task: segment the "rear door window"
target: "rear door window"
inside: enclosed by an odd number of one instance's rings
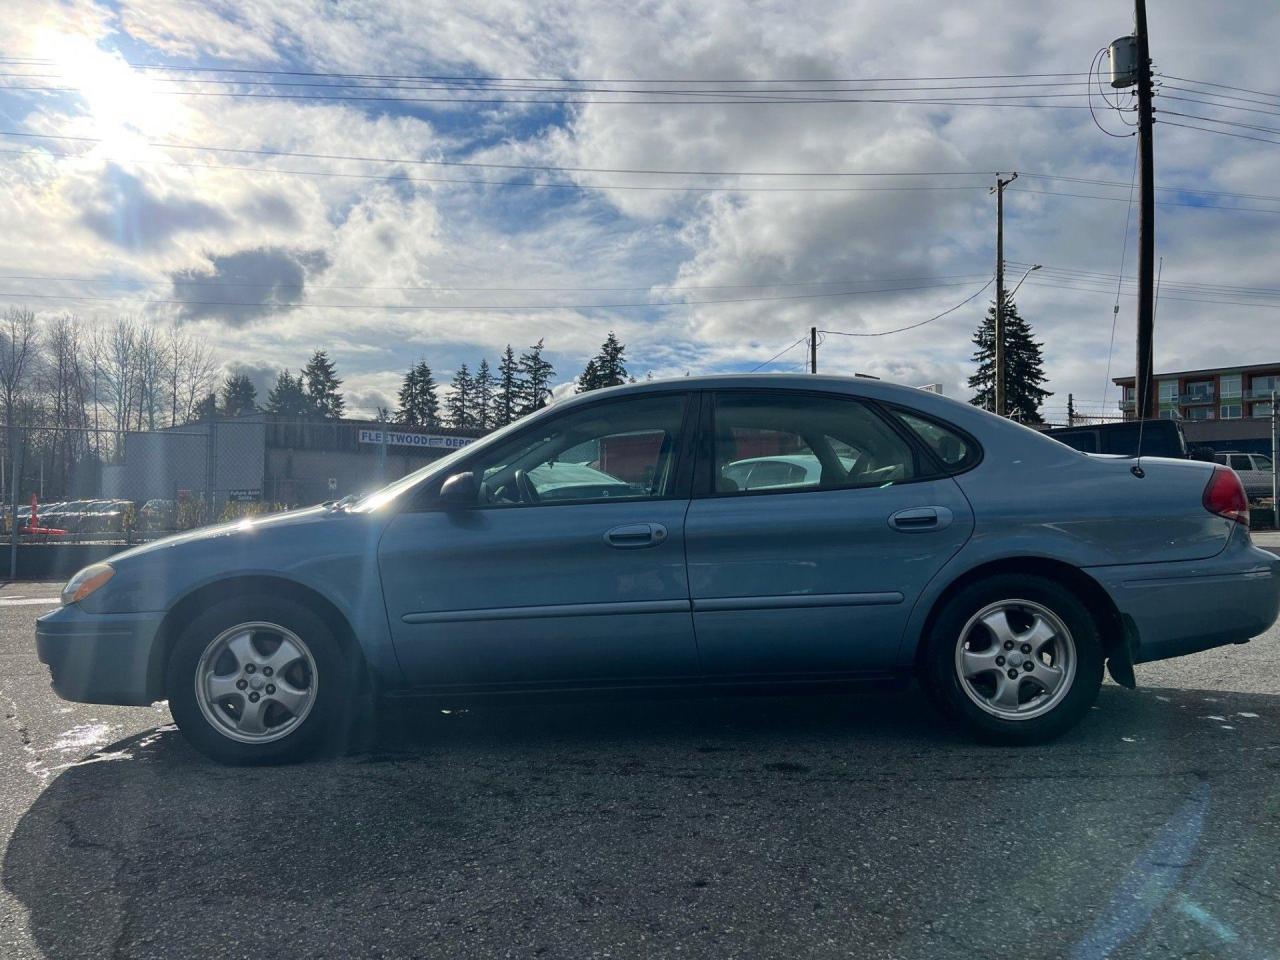
[[[891,485],[919,478],[923,469],[911,444],[866,404],[854,399],[834,396],[764,392],[719,394],[714,401],[714,451],[712,468],[715,491],[722,494]]]

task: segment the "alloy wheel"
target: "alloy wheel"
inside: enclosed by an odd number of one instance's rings
[[[258,744],[281,740],[302,724],[315,703],[318,679],[315,661],[305,642],[290,629],[268,622],[246,622],[231,627],[212,639],[198,662],[194,680],[197,704],[205,718],[223,735],[240,742]]]
[[[1077,662],[1076,647],[1070,632],[1060,617],[1043,605],[1028,600],[1010,599],[990,604],[973,615],[962,630],[956,645],[955,668],[962,688],[971,701],[988,714],[1004,720],[1022,721],[1041,716],[1055,708],[1071,689]]]

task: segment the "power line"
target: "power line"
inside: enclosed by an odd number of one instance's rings
[[[1086,82],[1086,88],[1089,98],[1088,103],[1092,120],[1097,128],[1108,136],[1116,138],[1124,138],[1135,135],[1133,133],[1125,134],[1115,134],[1103,127],[1093,109],[1093,85],[1097,67],[1101,58],[1108,48],[1102,46],[1095,54],[1090,66],[1089,78]],[[1099,83],[1100,93],[1104,102],[1116,112],[1120,114],[1120,108],[1107,99],[1106,94],[1102,91]]]
[[[1280,297],[1280,288],[1268,287],[1252,287],[1240,285],[1220,284],[1205,282],[1170,282],[1163,284],[1165,288],[1189,292],[1265,298]],[[1111,273],[1070,268],[1044,266],[1041,271],[1046,275],[1052,275],[1062,279],[1078,280],[1109,285],[1114,281],[1121,280],[1128,286],[1137,283],[1136,278]],[[1009,260],[1010,265],[1018,269],[1029,264]]]
[[[707,84],[810,83],[853,83],[998,79],[1025,79],[1082,76],[1078,73],[1029,73],[909,77],[837,78],[821,77],[804,79],[786,78],[596,78],[532,77],[511,77],[491,75],[434,75],[343,73],[323,71],[301,71],[260,68],[187,66],[124,61],[125,65],[135,69],[174,72],[217,73],[383,80],[410,80],[470,83],[505,82],[584,83],[630,83],[653,84],[688,83]],[[56,61],[46,58],[0,57],[0,62],[56,65]]]
[[[213,301],[170,298],[105,297],[99,296],[48,294],[0,291],[0,297],[19,299],[60,300],[95,302],[123,302],[162,305],[229,307],[245,307],[259,309],[288,309],[301,308],[376,311],[493,311],[639,309],[679,307],[694,307],[707,305],[825,299],[884,293],[903,292],[963,285],[957,282],[941,283],[848,291],[767,297],[718,298],[711,299],[578,304],[530,304],[514,305],[462,304],[371,304],[349,303],[339,304],[269,301]]]
[[[410,183],[440,183],[497,187],[574,190],[588,192],[631,191],[679,193],[859,193],[940,191],[948,192],[984,189],[982,184],[957,186],[847,187],[798,187],[790,186],[768,187],[746,186],[655,185],[611,184],[491,179],[463,177],[420,177],[386,174],[363,174],[248,166],[230,164],[130,159],[130,163],[146,166],[169,166],[194,169],[231,170],[252,173]],[[93,159],[90,154],[76,154],[39,149],[20,151],[0,149],[0,154],[12,154],[16,156],[50,156],[73,159]]]
[[[753,373],[772,363],[797,346],[807,341],[807,337],[802,337],[779,352],[769,359],[752,368],[749,372]]]
[[[1276,108],[1280,108],[1280,103],[1241,97],[1198,90],[1173,84],[1165,84],[1160,87],[1161,99],[1201,103],[1220,107],[1226,109],[1230,109],[1267,114],[1275,114]],[[1256,110],[1234,104],[1222,103],[1217,102],[1217,100],[1227,100],[1237,101],[1241,103],[1249,103],[1261,106],[1271,107],[1271,110]],[[1185,93],[1195,94],[1195,97],[1185,97],[1167,93],[1168,89]],[[1204,100],[1203,97],[1212,97],[1216,100]]]
[[[1196,209],[1212,209],[1245,212],[1280,214],[1280,209],[1273,209],[1216,204],[1178,202],[1180,201],[1156,201],[1157,206],[1176,207],[1186,207]],[[1126,198],[1083,194],[1071,192],[1040,190],[1029,188],[1010,188],[1010,192],[1108,201],[1117,202],[1127,202]]]
[[[1132,212],[1135,186],[1137,181],[1139,152],[1136,145],[1132,170],[1122,243],[1122,248],[1109,342],[1104,383],[1103,402],[1105,403],[1107,392],[1107,385],[1110,381],[1110,373],[1114,347],[1115,334],[1117,325],[1121,292],[1120,286],[1123,281],[1130,221]]]
[[[1233,197],[1243,199],[1266,200],[1280,202],[1280,195],[1264,195],[1212,190],[1201,188],[1177,186],[1164,187],[1156,186],[1157,191],[1197,194],[1211,196]],[[1122,181],[1031,173],[1020,172],[1020,177],[1027,179],[1042,179],[1085,184],[1122,187],[1127,189],[1130,185]]]
[[[625,175],[790,178],[902,177],[991,177],[996,171],[815,171],[691,170],[561,166],[434,159],[398,158],[200,145],[148,142],[147,146],[159,149],[174,149],[322,160],[532,171],[550,173],[592,173]],[[385,177],[324,171],[307,171],[241,166],[138,160],[139,164],[157,164],[313,176],[482,184],[488,185],[535,186],[550,188],[611,190],[615,189],[749,192],[774,188],[681,186],[677,188],[622,184],[616,185],[554,184],[466,179]],[[0,136],[100,144],[102,139],[15,131],[0,131]],[[1280,201],[1280,197],[1176,187],[1162,189],[1209,195]],[[1127,187],[1123,182],[1029,173],[1024,177]],[[1075,194],[1062,194],[1091,199],[1124,199]],[[818,191],[847,190],[851,188],[803,188]],[[52,153],[56,156],[75,158],[84,155]],[[930,190],[957,189],[930,185]],[[891,188],[875,188],[872,192],[887,191]],[[802,188],[779,188],[788,191],[798,191]],[[1017,188],[1031,193],[1030,188]]]
[[[672,100],[628,99],[613,100],[601,99],[549,98],[411,97],[373,96],[345,94],[323,95],[217,91],[152,91],[152,95],[297,101],[342,102],[374,102],[416,104],[544,105],[561,106],[649,105],[653,106],[732,105],[750,106],[879,103],[1057,109],[1088,109],[1088,106],[1056,103],[1010,103],[1009,100],[1069,98],[1088,96],[1080,93],[987,95],[963,97],[902,98],[842,97],[782,98],[778,96]],[[8,85],[3,90],[54,93],[80,93],[81,87],[27,87]]]
[[[1267,309],[1280,309],[1280,303],[1264,303],[1204,297],[1161,296],[1162,301],[1170,301],[1217,304],[1260,308]],[[1066,290],[1074,290],[1080,292],[1111,293],[1110,287],[1102,288],[1094,286],[1083,286],[1066,283],[1055,283],[1048,279],[1033,279],[1028,281],[1034,285]],[[1133,296],[1136,294],[1126,293],[1125,296]]]
[[[991,276],[981,288],[964,300],[952,307],[934,316],[922,321],[894,329],[872,332],[852,332],[829,330],[819,330],[819,334],[829,334],[853,337],[879,337],[906,331],[926,325],[944,317],[966,305],[980,295],[994,282],[995,278]]]
[[[1170,282],[1162,284],[1164,288],[1180,291],[1207,294],[1225,294],[1229,296],[1240,296],[1262,298],[1280,298],[1280,288],[1269,288],[1199,282]],[[1114,281],[1120,281],[1127,286],[1137,284],[1136,278],[1117,274],[1060,267],[1042,266],[1042,272],[1046,275],[1065,280],[1076,280],[1108,286]],[[1017,270],[1031,265],[1010,259],[1009,264]]]
[[[968,274],[873,278],[857,280],[809,281],[768,281],[753,283],[689,285],[658,282],[625,286],[553,286],[523,287],[438,285],[434,286],[369,285],[257,282],[250,281],[189,279],[182,277],[166,280],[156,280],[20,274],[0,274],[0,280],[11,280],[94,284],[168,286],[172,284],[186,286],[283,289],[413,291],[443,293],[451,291],[482,292],[618,292],[643,291],[659,287],[665,290],[699,290],[754,289],[782,287],[845,286],[870,283],[923,282],[951,280],[971,281],[986,274]]]
[[[990,177],[995,171],[731,171],[561,166],[415,158],[394,158],[358,155],[334,154],[146,141],[146,146],[158,149],[172,149],[325,160],[492,169],[522,170],[565,173],[599,173],[668,176],[812,177],[860,177],[893,176],[924,177],[941,176]],[[100,138],[0,130],[0,136],[100,144],[106,142]]]
[[[1076,81],[925,85],[860,87],[770,87],[736,90],[710,88],[668,88],[646,89],[631,87],[559,87],[521,83],[486,84],[461,86],[448,83],[365,82],[361,81],[331,83],[327,82],[159,77],[148,80],[153,83],[217,85],[250,87],[408,91],[425,90],[447,90],[465,93],[479,91],[512,92],[636,94],[651,96],[712,96],[759,97],[769,95],[841,93],[944,91],[975,90],[1062,89],[1078,86]],[[0,76],[16,79],[75,80],[61,75],[0,72]],[[22,86],[7,83],[1,89],[36,90],[68,93],[85,87]]]
[[[1240,139],[1276,145],[1280,145],[1280,140],[1274,140],[1226,131],[1209,128],[1167,120],[1159,119],[1156,121],[1167,126],[1176,127]]]
[[[1161,114],[1205,122],[1251,130],[1265,133],[1280,134],[1280,128],[1274,128],[1244,123],[1236,121],[1218,119],[1168,110],[1161,110]]]
[[[1270,97],[1280,100],[1280,94],[1271,93],[1213,82],[1193,79],[1163,73],[1158,76],[1169,79],[1189,83],[1193,83],[1202,86],[1207,86]]]

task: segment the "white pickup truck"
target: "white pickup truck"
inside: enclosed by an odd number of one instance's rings
[[[1270,457],[1262,454],[1226,451],[1216,453],[1215,458],[1217,462],[1230,467],[1239,475],[1250,500],[1268,498],[1272,493],[1272,461]]]

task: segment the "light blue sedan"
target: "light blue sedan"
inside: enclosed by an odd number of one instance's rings
[[[354,718],[381,696],[431,695],[454,701],[513,692],[786,689],[915,675],[945,714],[985,739],[1008,743],[1041,742],[1068,729],[1089,711],[1106,665],[1117,682],[1133,686],[1133,664],[1245,641],[1267,629],[1277,617],[1279,560],[1251,545],[1245,492],[1231,469],[1195,461],[1094,457],[960,402],[868,379],[771,375],[679,379],[588,393],[534,414],[369,496],[176,536],[118,554],[77,574],[66,586],[61,608],[37,620],[37,645],[59,695],[77,701],[143,705],[165,698],[185,735],[203,752],[226,763],[292,759],[341,744]],[[742,461],[798,457],[819,467],[753,490],[738,483]]]

